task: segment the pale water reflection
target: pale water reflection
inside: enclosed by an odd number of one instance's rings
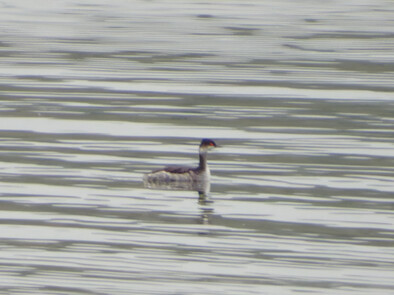
[[[39,0],[2,3],[0,55],[0,242],[0,292],[8,294],[312,294],[389,294],[393,291],[394,247],[393,183],[394,131],[393,3],[386,1],[360,1],[313,3],[306,1],[234,1],[205,3],[193,1],[114,1],[110,3]],[[210,156],[211,178],[210,187],[144,187],[143,174],[169,164],[196,166],[196,146],[202,138],[213,138],[223,147]]]

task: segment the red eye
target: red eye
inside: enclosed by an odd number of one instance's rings
[[[214,146],[214,143],[210,142],[209,144],[210,146]]]

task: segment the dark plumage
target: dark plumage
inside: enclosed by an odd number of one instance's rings
[[[148,174],[144,175],[144,181],[149,182],[175,182],[186,181],[190,182],[203,180],[205,179],[209,179],[210,175],[210,171],[207,162],[207,151],[213,148],[218,147],[214,141],[209,139],[202,139],[199,149],[199,166],[194,168],[189,167],[169,166],[163,169],[155,170]]]

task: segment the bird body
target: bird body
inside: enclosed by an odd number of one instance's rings
[[[209,139],[202,139],[199,149],[199,166],[194,168],[189,167],[169,166],[162,169],[156,170],[144,175],[144,182],[159,183],[182,182],[194,182],[209,181],[210,175],[210,170],[207,163],[207,152],[213,148],[218,147],[214,141]]]

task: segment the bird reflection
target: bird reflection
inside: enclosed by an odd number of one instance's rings
[[[211,186],[209,180],[197,181],[190,182],[180,181],[160,181],[156,179],[153,181],[148,179],[144,179],[144,186],[150,189],[165,190],[188,191],[196,191],[198,194],[198,203],[201,207],[201,218],[200,223],[205,224],[209,224],[209,217],[215,211],[210,206],[213,202],[210,198],[210,190]]]

